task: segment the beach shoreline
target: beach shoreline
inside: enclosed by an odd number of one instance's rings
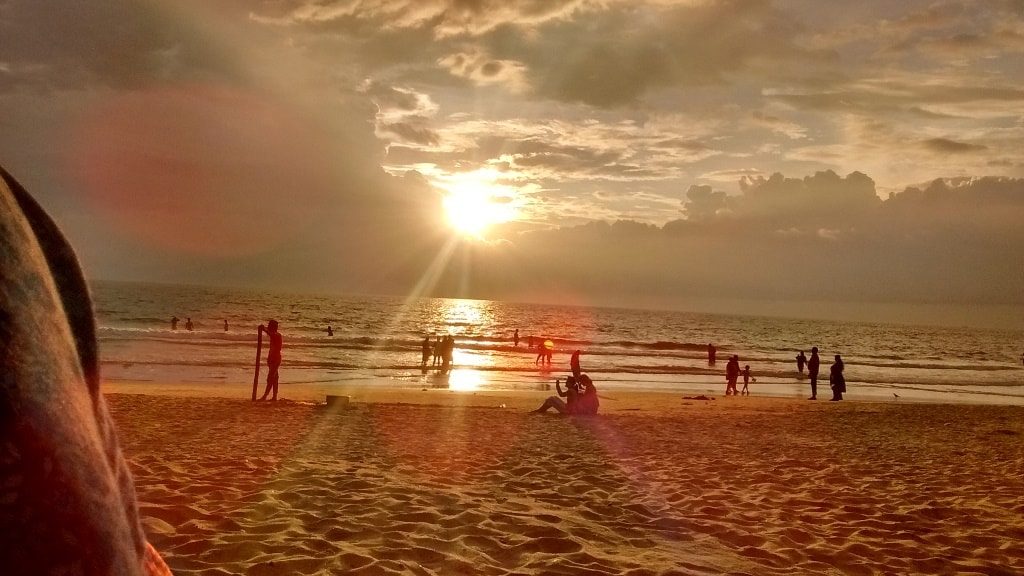
[[[105,385],[105,394],[135,478],[146,533],[178,575],[355,573],[360,574],[763,574],[1020,573],[1024,568],[1024,408],[1010,406],[859,402],[836,403],[753,397],[683,400],[680,394],[617,392],[602,400],[602,414],[591,419],[528,414],[547,394],[542,391],[455,391],[350,387],[353,404],[343,411],[325,407],[319,390],[285,392],[286,401],[251,403],[243,386],[227,388],[236,398],[221,398],[208,386],[149,387],[147,394],[127,393],[148,386]]]

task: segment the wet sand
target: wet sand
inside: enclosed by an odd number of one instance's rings
[[[603,393],[601,417],[583,419],[529,414],[546,392],[478,393],[425,390],[349,389],[354,405],[342,412],[309,402],[260,403],[211,397],[225,390],[107,385],[107,396],[135,477],[146,532],[177,574],[635,574],[1024,574],[1024,409],[1017,407],[891,403],[836,403],[756,398],[682,400],[681,394]],[[113,393],[144,389],[160,395]]]

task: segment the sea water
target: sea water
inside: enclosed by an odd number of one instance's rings
[[[569,355],[579,348],[583,370],[592,376],[602,391],[619,388],[722,393],[725,363],[732,354],[751,367],[754,394],[806,397],[810,386],[796,369],[795,354],[817,345],[822,361],[819,397],[828,397],[828,373],[835,354],[842,354],[850,397],[896,401],[913,399],[1024,404],[1023,331],[865,323],[455,299],[309,295],[222,288],[97,281],[93,286],[104,379],[140,382],[251,383],[259,324],[278,319],[284,339],[281,383],[340,383],[362,381],[411,386],[432,385],[466,390],[536,388],[568,373]],[[455,336],[454,371],[446,378],[421,369],[421,339],[449,334]],[[537,343],[550,339],[555,345],[552,368],[537,365],[537,350],[528,348],[531,335]],[[716,345],[718,362],[709,366],[707,344]],[[176,331],[171,329],[171,316],[181,318]],[[521,340],[517,347],[511,339],[518,328]],[[193,320],[193,331],[185,330],[186,318]]]

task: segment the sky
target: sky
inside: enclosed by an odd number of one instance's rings
[[[92,278],[242,286],[300,291],[405,294],[753,313],[927,319],[935,314],[1020,325],[1024,313],[1024,0],[822,2],[815,0],[263,0],[91,0],[0,0],[0,163],[33,193],[63,227]]]

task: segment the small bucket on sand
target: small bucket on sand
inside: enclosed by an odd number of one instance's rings
[[[347,409],[350,404],[350,397],[346,395],[326,395],[326,407],[341,410]]]

